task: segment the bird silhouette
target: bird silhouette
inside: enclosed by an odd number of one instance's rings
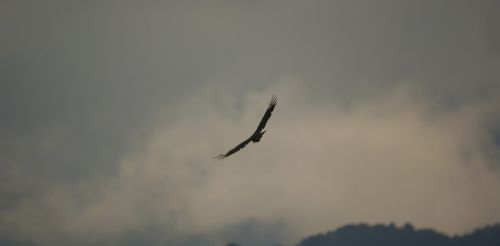
[[[277,99],[276,95],[273,95],[267,109],[254,133],[247,139],[245,140],[241,143],[224,154],[220,154],[214,157],[216,159],[223,159],[237,152],[243,148],[250,142],[259,142],[266,131],[267,130],[263,130],[265,127],[267,122],[271,116],[272,112],[277,104]]]

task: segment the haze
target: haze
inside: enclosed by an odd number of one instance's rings
[[[337,228],[347,223],[412,223],[418,228],[431,227],[451,235],[464,233],[480,226],[500,221],[500,4],[496,1],[395,1],[127,1],[6,1],[0,3],[0,239],[7,243],[31,243],[39,245],[160,245],[220,245],[233,240],[248,245],[294,244],[307,235]],[[273,93],[277,93],[279,102],[262,139],[221,162],[212,160],[253,133]]]

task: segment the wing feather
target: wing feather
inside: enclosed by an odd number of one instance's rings
[[[267,122],[271,116],[272,112],[274,109],[277,103],[277,99],[276,95],[273,95],[267,109],[260,122],[254,134],[257,133],[261,132],[264,129]]]
[[[228,153],[217,155],[219,156],[213,157],[216,159],[223,159],[237,152],[241,149],[245,147],[251,140],[251,138],[248,138],[248,139],[244,141],[232,149],[227,152]]]

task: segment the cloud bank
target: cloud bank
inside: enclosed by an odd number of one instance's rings
[[[430,226],[450,234],[459,233],[499,220],[498,171],[499,155],[500,35],[497,1],[324,1],[270,1],[254,2],[214,1],[105,1],[68,2],[64,1],[0,1],[0,209],[0,243],[16,242],[48,245],[129,244],[218,245],[232,240],[249,245],[265,245],[277,242],[295,242],[301,237],[355,222],[412,223],[419,227]],[[273,92],[279,95],[279,104],[268,125],[269,130],[259,144],[253,144],[223,162],[214,162],[212,157],[234,146],[254,130]]]
[[[499,221],[500,197],[495,193],[500,187],[500,172],[493,152],[498,151],[487,127],[499,121],[498,99],[486,99],[473,104],[447,111],[436,111],[432,104],[410,87],[403,85],[375,98],[361,99],[350,105],[323,103],[303,104],[312,99],[303,93],[306,83],[286,77],[261,91],[252,92],[240,98],[226,98],[217,94],[226,95],[223,88],[206,87],[181,105],[175,119],[156,127],[142,150],[121,159],[117,174],[102,180],[93,180],[76,185],[57,186],[38,197],[29,199],[1,216],[11,228],[3,228],[13,234],[24,233],[38,241],[50,243],[54,239],[75,242],[114,242],[130,233],[145,230],[166,232],[157,240],[204,235],[215,244],[231,239],[224,236],[225,229],[245,221],[255,221],[269,225],[282,225],[275,239],[291,242],[304,236],[355,221],[377,222],[394,221],[399,224],[411,220],[416,226],[439,228],[451,234],[465,232],[472,227]],[[251,144],[240,152],[221,162],[213,161],[211,157],[237,143],[253,130],[267,104],[270,95],[279,90],[279,105],[268,126],[269,131],[260,144]]]

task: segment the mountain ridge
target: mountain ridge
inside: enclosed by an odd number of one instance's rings
[[[370,225],[363,223],[358,224],[347,224],[335,230],[309,236],[301,240],[298,246],[380,246],[394,246],[398,245],[415,246],[419,245],[434,246],[470,246],[474,245],[489,246],[496,246],[500,245],[500,223],[499,223],[478,228],[469,233],[462,235],[449,236],[433,229],[415,229],[412,224],[407,223],[401,227],[397,227],[392,223],[387,225],[381,224]]]

